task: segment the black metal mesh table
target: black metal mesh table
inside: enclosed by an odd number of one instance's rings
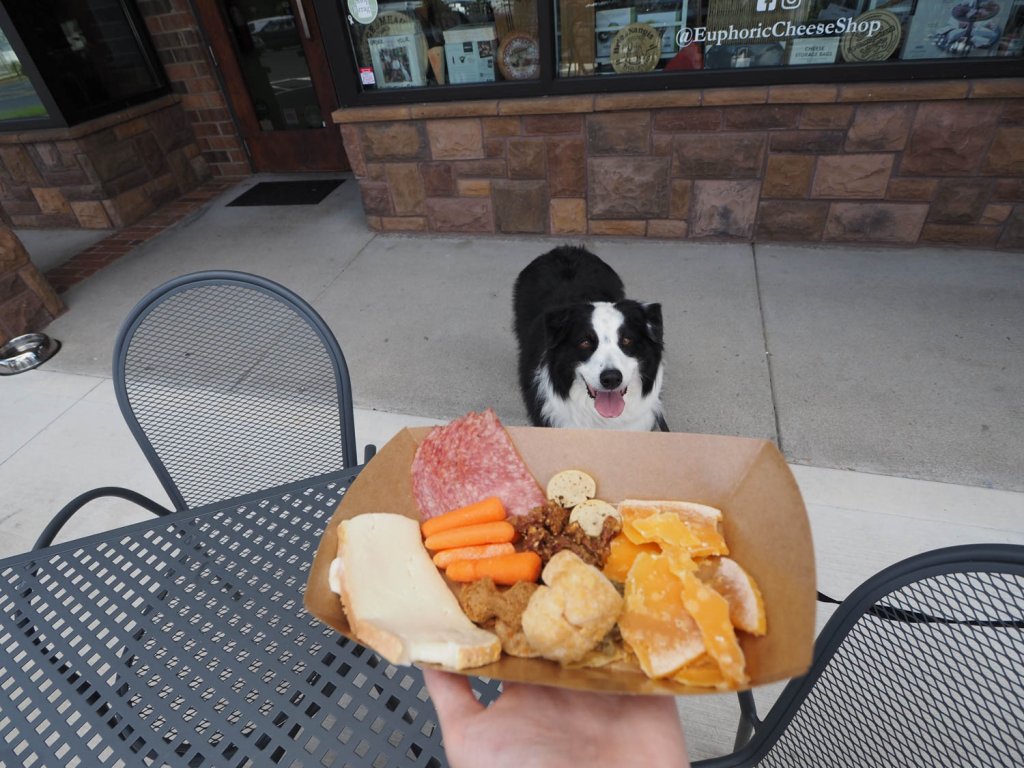
[[[444,766],[439,727],[417,669],[390,665],[372,652],[337,635],[305,611],[302,600],[308,572],[322,532],[357,470],[349,470],[70,542],[0,561],[0,765],[4,768],[142,766],[152,767],[341,766]],[[475,679],[473,688],[487,701],[497,695],[498,683]]]

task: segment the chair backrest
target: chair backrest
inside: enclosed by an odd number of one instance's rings
[[[129,425],[177,510],[191,508],[341,469],[357,463],[349,374],[338,342],[320,316],[295,293],[267,279],[240,272],[212,271],[189,274],[166,282],[142,299],[123,324],[115,345],[113,376],[118,403]]]
[[[970,545],[937,550],[905,560],[877,574],[843,602],[819,636],[811,673],[790,683],[742,753],[744,765],[791,766],[1021,766],[1024,753],[1024,547],[1009,545]]]

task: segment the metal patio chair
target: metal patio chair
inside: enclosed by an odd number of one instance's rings
[[[152,290],[137,304],[123,324],[114,346],[113,377],[117,400],[126,421],[177,511],[357,465],[350,378],[341,348],[327,325],[309,304],[287,288],[259,276],[233,271],[202,271],[175,278]],[[160,516],[172,512],[149,498],[127,488],[105,487],[83,493],[60,510],[37,540],[35,549],[49,545],[64,524],[86,503],[103,495],[125,498]],[[373,454],[374,446],[367,446],[366,460]]]
[[[1024,764],[1024,546],[987,544],[944,548],[909,558],[876,574],[844,600],[821,632],[809,674],[791,681],[763,720],[758,719],[751,692],[740,693],[742,715],[735,753],[693,763],[704,768],[736,766],[880,767],[911,766],[1007,766]]]
[[[117,337],[113,367],[117,400],[125,418],[175,507],[172,511],[126,488],[102,488],[83,494],[59,512],[28,555],[7,561],[0,579],[0,670],[19,717],[0,717],[0,766],[58,764],[59,758],[83,765],[221,766],[402,765],[439,768],[445,765],[441,733],[418,669],[392,666],[368,649],[337,634],[306,612],[301,598],[315,547],[358,469],[349,376],[341,349],[325,323],[305,301],[276,283],[245,273],[212,271],[177,277],[149,293],[132,311]],[[129,499],[164,517],[49,547],[62,525],[87,501],[107,494]],[[474,677],[472,686],[484,703],[498,696],[499,683]],[[364,462],[376,451],[367,445]]]

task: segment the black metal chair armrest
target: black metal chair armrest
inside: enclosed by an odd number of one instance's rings
[[[96,488],[81,494],[67,504],[52,518],[35,543],[32,549],[37,550],[50,545],[63,526],[87,503],[101,497],[114,497],[121,498],[134,503],[159,516],[170,515],[173,511],[162,506],[151,499],[135,491],[124,488],[111,486]]]
[[[738,750],[749,741],[754,731],[761,723],[757,713],[754,697],[750,690],[738,692],[738,697],[741,713],[733,750]]]
[[[753,693],[748,690],[737,693],[741,712],[733,752],[724,755],[692,762],[693,768],[731,768],[749,765],[747,751],[743,749],[749,742],[756,728],[760,726],[762,722],[757,713]]]
[[[363,464],[367,463],[376,455],[377,449],[376,445],[371,444],[367,444],[364,449],[364,453]]]

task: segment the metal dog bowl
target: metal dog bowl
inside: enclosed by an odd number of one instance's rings
[[[41,333],[30,333],[13,338],[0,348],[0,375],[11,375],[35,368],[54,356],[60,348],[60,342]]]

